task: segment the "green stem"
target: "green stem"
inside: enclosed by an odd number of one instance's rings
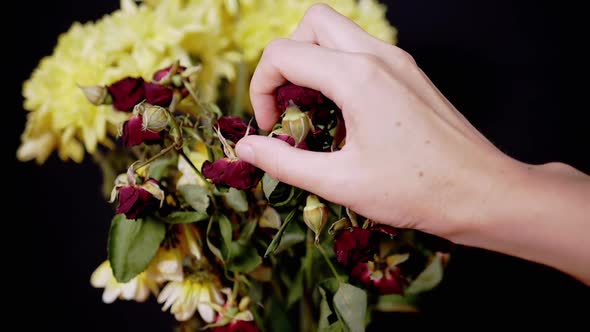
[[[149,159],[134,166],[134,170],[137,170],[149,164],[155,160],[163,156],[170,151],[175,147],[174,145],[170,145],[163,149],[155,155],[150,158]]]
[[[343,282],[340,277],[336,269],[332,263],[324,249],[320,244],[316,244],[316,248],[319,250],[334,276],[339,282]]]
[[[235,302],[237,298],[239,291],[240,277],[239,273],[235,273],[234,278],[234,283],[230,300]],[[236,303],[237,305],[237,302]]]

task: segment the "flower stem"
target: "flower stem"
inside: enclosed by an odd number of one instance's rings
[[[339,282],[343,282],[340,277],[336,269],[332,263],[324,249],[321,245],[322,244],[316,244],[316,248],[319,250],[334,276]]]
[[[134,165],[134,170],[137,170],[149,164],[155,160],[163,156],[170,151],[175,147],[174,145],[170,145],[161,150],[158,153],[147,160],[138,164],[135,167]]]

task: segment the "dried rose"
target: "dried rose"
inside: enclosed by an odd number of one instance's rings
[[[167,67],[162,69],[161,69],[154,73],[153,77],[152,78],[153,81],[158,82],[162,81],[165,77],[169,75],[171,71],[175,66],[176,65],[171,65]],[[181,73],[187,68],[182,66],[177,66],[175,71],[175,75],[177,73]]]
[[[329,99],[325,97],[322,93],[316,90],[296,85],[291,83],[288,83],[276,89],[276,98],[278,107],[281,112],[286,110],[288,108],[291,101],[303,111],[309,111],[314,110],[320,106],[329,103]]]
[[[273,137],[283,141],[297,148],[305,150],[308,150],[307,142],[303,141],[298,144],[297,145],[294,138],[286,134],[277,134],[279,135],[274,135]]]
[[[237,143],[240,139],[244,137],[248,130],[248,135],[255,134],[256,130],[252,127],[248,127],[248,125],[239,117],[222,116],[217,122],[217,125],[223,137],[233,142],[233,143]]]
[[[338,262],[347,267],[353,266],[359,262],[365,262],[371,259],[377,248],[375,241],[371,241],[373,232],[370,230],[357,227],[353,227],[342,231],[337,234],[335,239],[334,248]]]
[[[211,180],[214,184],[232,187],[241,190],[250,189],[256,186],[260,180],[262,176],[261,172],[254,166],[242,160],[226,158],[222,158],[213,162],[205,161],[202,167],[202,172],[203,176]]]
[[[162,140],[162,134],[158,132],[154,132],[143,128],[143,117],[139,115],[132,117],[124,123],[122,131],[122,142],[125,147],[130,147],[141,144],[141,143],[152,144],[160,143]]]
[[[119,187],[117,192],[118,202],[116,213],[124,213],[127,219],[135,219],[140,218],[148,214],[162,204],[164,197],[164,193],[155,179],[149,179],[142,185],[131,184]]]
[[[107,86],[107,89],[112,99],[112,103],[114,108],[120,111],[128,112],[132,111],[135,105],[145,99],[144,82],[143,78],[136,78],[128,77]]]
[[[155,105],[164,106],[164,107],[169,106],[173,98],[174,91],[170,88],[156,83],[152,83],[146,82],[144,85],[145,93],[145,97],[148,103]]]
[[[351,270],[351,277],[368,287],[375,289],[378,293],[383,295],[388,294],[403,294],[403,277],[402,279],[400,268],[396,266],[387,266],[383,263],[379,263],[372,261],[367,262],[360,262]]]
[[[251,321],[235,320],[234,321],[224,326],[220,326],[212,328],[212,331],[217,332],[257,332],[259,331],[258,327]]]

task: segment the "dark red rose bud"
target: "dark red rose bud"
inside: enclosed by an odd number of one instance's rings
[[[307,142],[303,141],[297,145],[295,145],[295,141],[291,136],[284,134],[278,134],[280,135],[275,135],[274,138],[276,138],[285,142],[300,149],[307,150],[308,150]]]
[[[248,124],[243,121],[240,117],[222,116],[217,122],[217,126],[219,127],[220,131],[224,138],[233,142],[236,143],[242,138],[246,135],[247,129],[249,135],[255,134],[256,130],[252,127],[248,128]]]
[[[157,82],[161,81],[165,76],[169,74],[173,67],[173,65],[172,65],[160,70],[159,70],[153,75],[152,79]],[[182,73],[186,68],[187,67],[179,66],[177,70],[177,73]]]
[[[128,112],[132,111],[135,105],[145,99],[144,82],[143,78],[134,78],[128,77],[107,86],[107,89],[112,99],[112,104],[114,108],[120,111]]]
[[[354,266],[358,262],[365,262],[372,258],[377,249],[377,245],[376,241],[371,241],[372,231],[358,227],[353,227],[342,231],[337,234],[335,240],[334,248],[338,262],[346,267]]]
[[[212,328],[212,331],[217,332],[257,332],[259,331],[258,327],[251,321],[235,320],[234,321],[227,325]]]
[[[143,119],[141,115],[137,115],[132,117],[124,123],[122,133],[122,142],[125,147],[130,147],[141,144],[141,143],[152,144],[160,143],[162,139],[162,133],[153,132],[149,130],[143,128]]]
[[[173,96],[173,90],[165,86],[159,84],[146,82],[144,85],[145,93],[145,97],[148,103],[165,107],[169,106],[172,100]]]
[[[299,86],[291,83],[287,83],[277,89],[276,94],[277,104],[280,111],[285,111],[289,105],[289,101],[291,101],[303,111],[310,111],[315,109],[320,105],[327,103],[329,99],[328,99],[319,91],[304,87]]]
[[[202,172],[203,176],[211,180],[214,184],[231,187],[242,190],[250,189],[256,186],[260,180],[262,176],[261,172],[254,166],[244,161],[236,159],[222,158],[213,162],[205,161],[202,167]]]
[[[360,262],[355,265],[351,272],[351,277],[364,285],[377,291],[377,293],[384,295],[387,294],[399,294],[403,293],[402,285],[403,281],[399,268],[395,266],[394,267],[380,266],[385,264],[376,263],[372,261],[367,262]]]
[[[163,191],[161,190],[157,181],[153,179],[149,179],[143,186],[133,185],[129,185],[118,188],[118,205],[116,211],[117,214],[124,213],[127,219],[136,219],[142,217],[156,209],[161,202],[164,196]]]

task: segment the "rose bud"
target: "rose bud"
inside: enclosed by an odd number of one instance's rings
[[[239,117],[221,116],[217,122],[217,125],[224,138],[236,143],[242,138],[247,135],[255,134],[256,130],[252,127],[249,126]]]
[[[328,219],[328,210],[325,204],[321,203],[316,195],[310,194],[307,198],[303,213],[304,221],[310,230],[311,229],[315,234],[315,242],[319,244],[319,237],[323,228],[326,224]]]
[[[141,78],[135,78],[127,77],[112,84],[107,87],[109,93],[112,99],[112,103],[114,108],[120,111],[128,112],[132,111],[135,105],[141,102],[145,98],[144,85],[144,80]]]
[[[211,180],[216,185],[221,185],[231,187],[242,190],[250,189],[256,186],[262,177],[261,172],[254,166],[242,160],[226,158],[222,158],[213,162],[205,161],[202,167],[202,173],[204,177]]]
[[[334,249],[338,262],[346,267],[350,267],[355,265],[359,262],[366,262],[373,256],[377,249],[377,241],[372,241],[372,231],[358,227],[352,227],[337,233],[335,238]]]
[[[178,61],[173,64],[163,69],[161,69],[154,73],[152,80],[155,82],[162,84],[167,84],[174,83],[177,87],[181,87],[181,81],[179,85],[178,82],[172,82],[175,81],[174,77],[178,74],[182,73],[186,68],[186,67],[179,65]],[[181,79],[180,75],[177,76]]]
[[[297,145],[305,140],[308,134],[313,126],[309,117],[298,108],[295,104],[291,103],[289,107],[288,106],[286,110],[284,116],[282,120],[282,128],[284,133],[292,137]]]
[[[165,108],[158,106],[153,105],[148,107],[143,111],[142,118],[142,129],[145,131],[150,131],[156,133],[160,132],[168,127],[169,115],[168,111]]]
[[[135,219],[140,218],[146,215],[162,204],[165,196],[157,181],[153,179],[148,179],[142,186],[131,184],[118,188],[118,205],[116,211],[117,215],[121,213],[125,214],[127,219]]]
[[[110,104],[112,101],[110,96],[106,87],[102,86],[78,86],[82,91],[89,102],[95,105],[99,105]]]
[[[173,98],[174,91],[166,86],[155,83],[146,82],[144,85],[145,93],[145,97],[148,103],[155,105],[164,106],[169,106]]]
[[[143,118],[140,114],[132,117],[124,123],[122,131],[122,142],[125,147],[130,147],[141,144],[141,143],[152,144],[160,143],[162,139],[161,133],[155,132],[148,130],[144,130],[143,125]]]

